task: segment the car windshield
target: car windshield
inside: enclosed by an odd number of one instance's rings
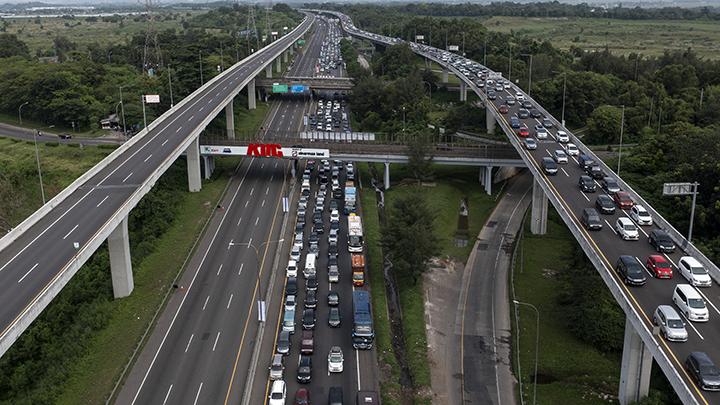
[[[282,393],[276,392],[274,393],[272,393],[271,396],[272,399],[281,399],[283,398]]]
[[[676,329],[680,329],[684,328],[683,322],[681,320],[677,319],[670,319],[672,320],[668,320],[667,324],[669,328]]]
[[[688,301],[689,307],[699,309],[704,309],[705,305],[703,300],[699,298],[690,298]]]
[[[691,267],[691,270],[692,274],[702,275],[707,274],[707,271],[702,267]]]
[[[627,270],[628,275],[630,275],[634,277],[638,277],[642,276],[643,273],[641,269],[635,266],[629,266]]]
[[[623,228],[627,231],[635,231],[637,230],[635,226],[636,225],[630,224],[625,224]]]
[[[667,269],[671,268],[670,264],[667,262],[656,262],[656,267],[659,268]]]

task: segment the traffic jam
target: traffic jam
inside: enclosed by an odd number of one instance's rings
[[[336,404],[360,402],[366,404],[379,404],[376,391],[360,391],[360,377],[359,352],[373,348],[374,333],[369,291],[366,286],[366,270],[362,221],[357,209],[357,190],[355,186],[355,169],[352,163],[335,160],[308,161],[302,176],[301,190],[297,204],[293,243],[285,270],[283,304],[279,316],[274,351],[271,355],[268,373],[268,403],[272,405],[322,403]]]

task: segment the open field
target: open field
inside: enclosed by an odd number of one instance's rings
[[[612,53],[622,54],[637,52],[646,55],[661,55],[666,50],[684,50],[690,47],[701,56],[711,59],[720,58],[720,24],[712,21],[662,20],[621,20],[593,18],[540,18],[499,16],[488,19],[482,22],[489,30],[508,33],[512,31],[517,34],[530,36],[542,41],[547,40],[559,48],[567,50],[573,45],[586,49],[602,49],[607,45]]]

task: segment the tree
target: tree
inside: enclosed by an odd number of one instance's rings
[[[26,58],[29,58],[30,55],[28,46],[22,41],[18,39],[15,34],[1,33],[0,36],[0,58],[5,58],[14,56],[18,56]]]
[[[427,135],[421,132],[410,135],[410,141],[408,145],[408,160],[407,167],[418,182],[432,180],[434,173],[432,166],[432,158],[429,140]]]
[[[594,110],[588,119],[587,124],[588,130],[585,138],[588,144],[614,144],[619,142],[619,138],[622,112],[620,108],[615,106],[603,105]]]
[[[387,224],[382,231],[382,244],[385,251],[391,258],[393,265],[393,270],[398,278],[410,278],[414,284],[426,269],[428,261],[440,251],[434,227],[435,214],[429,207],[425,195],[417,189],[409,193],[402,195],[392,203],[388,218]]]

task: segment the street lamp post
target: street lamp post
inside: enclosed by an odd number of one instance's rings
[[[622,107],[620,129],[620,136],[619,141],[620,141],[618,158],[617,175],[620,176],[621,161],[622,153],[623,137],[624,121],[624,117],[625,107],[623,104]]]
[[[199,50],[199,58],[200,74],[200,78],[201,86],[204,84],[203,79],[202,59],[202,57],[201,50]]]
[[[406,118],[405,114],[406,108],[405,106],[402,106],[403,116],[403,132],[405,132],[406,122]]]
[[[127,136],[125,120],[124,105],[122,93],[122,88],[125,86],[119,86],[120,96],[120,101],[122,117],[123,129],[123,134],[125,137]]]
[[[562,105],[561,122],[564,128],[565,124],[565,113],[566,93],[566,72],[563,72],[563,90]]]
[[[28,102],[30,101],[26,101],[19,106],[18,111],[19,120],[19,124],[22,125],[22,118],[21,111],[22,107],[30,103]]]
[[[44,206],[46,202],[44,190],[42,175],[40,163],[38,146],[37,141],[37,134],[39,133],[39,129],[34,131],[34,137],[33,135],[34,140],[36,159],[37,164],[41,195],[43,204]]]
[[[540,318],[539,311],[533,304],[522,302],[517,300],[513,300],[514,305],[524,305],[529,307],[533,309],[536,313],[536,332],[535,355],[534,376],[533,399],[533,405],[537,404],[536,403],[536,399],[537,377],[538,357],[539,349],[539,324]],[[518,352],[519,354],[519,347]]]
[[[171,109],[174,105],[173,98],[172,86],[171,77],[171,70],[169,66],[168,67],[168,72],[169,90],[170,99]]]
[[[262,301],[262,284],[260,276],[262,264],[260,260],[260,255],[259,251],[262,247],[271,243],[280,243],[284,241],[284,238],[281,239],[263,242],[259,247],[255,246],[252,242],[242,242],[236,243],[230,242],[229,246],[233,246],[237,245],[242,246],[246,246],[254,250],[257,263],[258,269],[256,273],[256,283],[258,287],[259,295],[261,297],[259,301]],[[262,322],[264,321],[264,317],[259,317],[259,321]]]
[[[529,97],[531,94],[532,74],[533,58],[533,54],[521,54],[521,56],[528,56],[529,58],[529,67],[528,84],[528,88],[527,93]]]

